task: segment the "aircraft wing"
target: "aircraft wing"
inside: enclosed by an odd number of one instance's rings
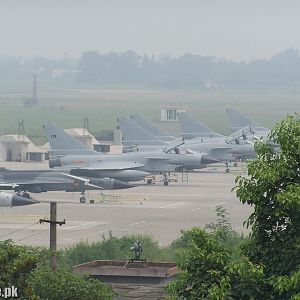
[[[119,170],[134,169],[144,167],[144,164],[139,163],[132,161],[106,161],[102,162],[91,164],[88,166],[83,169],[85,169],[93,171],[100,170]]]
[[[43,185],[48,184],[62,184],[70,182],[70,183],[75,181],[79,183],[83,183],[86,187],[87,186],[98,189],[102,189],[102,187],[97,186],[90,183],[90,180],[79,176],[69,175],[71,174],[60,173],[61,177],[55,178],[44,178],[34,179],[30,181],[10,182],[1,182],[0,185],[0,190],[14,190],[19,187],[26,187]]]
[[[18,184],[14,183],[0,183],[0,190],[12,190],[19,186]]]
[[[102,190],[103,188],[99,186],[92,184],[91,184],[89,179],[78,176],[73,175],[69,174],[62,173],[62,175],[63,175],[69,178],[80,182],[84,182],[84,185],[87,186],[94,188],[100,189]]]

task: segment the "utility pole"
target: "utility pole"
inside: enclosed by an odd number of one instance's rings
[[[50,220],[42,219],[38,220],[40,224],[46,222],[46,223],[50,223],[50,266],[53,272],[56,271],[57,263],[56,251],[57,249],[57,230],[56,226],[57,224],[61,226],[64,224],[66,224],[65,220],[61,221],[57,221],[57,202],[51,202],[50,205]]]

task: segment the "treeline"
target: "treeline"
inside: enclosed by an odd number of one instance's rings
[[[225,59],[221,59],[211,56],[206,56],[187,54],[175,58],[167,55],[156,57],[146,55],[142,56],[132,51],[117,53],[113,52],[106,54],[101,54],[96,51],[90,51],[83,53],[79,59],[73,60],[66,58],[59,60],[54,60],[38,57],[28,60],[4,57],[0,57],[0,78],[2,82],[17,83],[30,80],[32,73],[37,73],[40,79],[53,84],[62,84],[102,86],[129,86],[151,88],[201,88],[205,89],[234,88],[256,89],[261,88],[298,88],[300,79],[300,58],[298,50],[289,49],[274,56],[270,59],[254,59],[249,62],[235,62]]]

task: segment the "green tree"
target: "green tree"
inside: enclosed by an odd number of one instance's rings
[[[39,248],[28,247],[24,246],[17,246],[10,240],[0,242],[0,288],[9,287],[14,286],[18,288],[18,295],[20,298],[37,299],[28,279],[30,275],[35,269],[40,261],[45,258],[45,251]]]
[[[66,299],[70,300],[77,299],[112,299],[114,294],[111,288],[96,280],[92,280],[74,274],[69,270],[60,268],[57,272],[53,272],[48,268],[49,251],[43,248],[20,246],[14,244],[11,240],[0,242],[0,288],[10,287],[15,286],[18,290],[18,297],[21,299],[28,299],[35,300],[46,299],[50,300],[55,299]]]
[[[88,300],[101,299],[105,300],[112,299],[114,295],[113,289],[97,280],[90,279],[76,275],[68,271],[64,270],[60,270],[53,272],[47,267],[41,267],[36,270],[31,276],[30,283],[33,289],[40,299],[57,300],[57,299],[64,300],[68,300],[81,299]]]
[[[256,143],[257,159],[249,163],[248,170],[248,177],[238,177],[236,181],[237,185],[237,195],[242,203],[246,203],[252,206],[254,211],[247,220],[246,225],[252,227],[251,241],[243,247],[243,251],[253,263],[259,263],[265,265],[265,274],[270,281],[278,276],[290,276],[300,267],[300,148],[300,119],[296,116],[290,116],[276,125],[269,137],[272,142],[280,147],[280,151],[276,151],[271,145],[262,142]],[[278,297],[276,291],[270,287],[268,297]],[[281,299],[289,299],[288,293],[279,295]]]
[[[300,121],[298,116],[290,116],[275,126],[269,136],[271,143],[260,141],[255,144],[257,158],[248,164],[248,177],[237,177],[235,190],[240,201],[253,207],[253,212],[245,223],[252,231],[249,239],[242,244],[239,256],[234,258],[233,252],[226,241],[228,237],[222,233],[221,237],[226,239],[220,239],[219,230],[208,233],[200,229],[194,229],[188,233],[192,236],[188,250],[184,251],[179,260],[179,266],[183,271],[179,278],[170,285],[169,289],[172,294],[185,299],[300,299],[300,141]],[[227,233],[231,230],[226,221],[224,221],[225,229]],[[277,151],[274,146],[278,146],[281,150]],[[219,226],[210,226],[215,230]]]

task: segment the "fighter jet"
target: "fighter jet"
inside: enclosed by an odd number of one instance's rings
[[[140,151],[118,154],[106,155],[108,154],[100,154],[93,150],[86,149],[84,145],[78,142],[76,146],[78,148],[70,151],[71,147],[70,145],[74,138],[65,133],[64,130],[53,124],[47,124],[44,127],[51,149],[50,154],[49,166],[57,170],[61,168],[68,169],[71,175],[90,177],[103,177],[103,173],[107,177],[119,179],[121,175],[124,181],[126,174],[131,174],[131,179],[127,177],[128,181],[133,181],[134,176],[144,175],[144,177],[148,174],[165,174],[169,172],[174,172],[186,170],[199,169],[204,167],[208,164],[217,162],[217,160],[204,153],[194,153],[188,152],[180,153],[177,147],[167,147],[163,149],[144,151]],[[83,151],[80,153],[79,144]],[[53,153],[57,157],[51,158]]]
[[[251,159],[255,157],[255,153],[253,143],[246,140],[246,135],[252,132],[251,128],[248,126],[228,137],[222,135],[215,132],[200,122],[184,113],[179,115],[183,121],[188,136],[193,139],[186,140],[184,144],[178,147],[180,151],[190,152],[205,153],[219,161],[223,161],[226,165],[230,162],[238,161],[241,159]],[[125,145],[135,145],[140,150],[145,150],[170,147],[173,144],[159,140],[154,136],[149,133],[143,128],[136,124],[132,118],[123,117],[118,119],[118,126],[121,128],[123,135]],[[226,172],[230,171],[227,167]],[[172,143],[179,142],[177,140]],[[198,128],[199,132],[196,131]]]
[[[246,126],[250,126],[254,131],[257,138],[263,137],[263,139],[267,139],[268,134],[270,133],[270,129],[267,128],[262,126],[255,121],[250,118],[237,110],[233,108],[227,108],[226,110],[230,123],[230,128],[232,132],[239,130],[244,127]]]
[[[22,206],[39,203],[38,201],[17,195],[12,194],[4,192],[0,192],[0,207],[9,207],[18,206]]]
[[[40,193],[50,191],[81,192],[80,202],[83,203],[86,201],[85,196],[85,190],[99,190],[106,189],[104,190],[124,189],[134,187],[133,185],[115,179],[107,178],[85,178],[66,173],[56,172],[50,169],[46,170],[12,170],[4,168],[0,168],[0,190],[14,190],[18,196],[24,197],[29,199],[30,197],[28,192],[35,193]]]

